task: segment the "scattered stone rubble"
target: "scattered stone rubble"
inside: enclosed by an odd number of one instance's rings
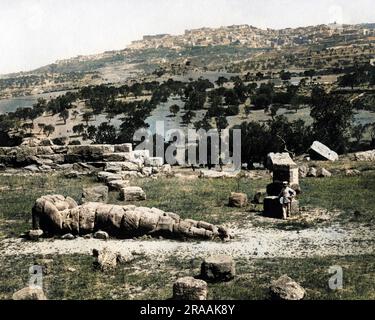
[[[32,210],[33,228],[35,230],[41,229],[46,236],[70,234],[73,235],[84,235],[99,231],[104,231],[112,236],[122,238],[128,238],[146,235],[157,236],[162,236],[172,238],[187,238],[210,239],[219,238],[226,241],[230,238],[229,231],[225,228],[220,226],[216,226],[203,221],[197,221],[189,219],[181,219],[179,215],[163,211],[155,208],[137,207],[133,205],[127,205],[123,206],[91,202],[85,203],[79,206],[72,198],[59,195],[49,195],[38,198]]]
[[[132,144],[108,145],[55,145],[50,141],[46,143],[36,140],[30,140],[19,147],[0,147],[0,166],[7,168],[23,168],[28,171],[33,173],[42,172],[49,172],[55,170],[67,170],[68,176],[72,178],[78,177],[80,172],[85,171],[89,173],[100,170],[112,173],[120,174],[122,178],[129,177],[145,177],[157,174],[171,174],[171,165],[163,165],[163,158],[150,157],[148,150],[132,150]]]

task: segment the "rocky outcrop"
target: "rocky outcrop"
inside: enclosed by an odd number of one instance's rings
[[[100,230],[106,232],[113,237],[127,238],[144,235],[161,236],[172,238],[188,238],[209,239],[220,238],[224,240],[229,238],[229,234],[226,228],[213,225],[203,221],[197,221],[189,219],[182,219],[176,214],[163,211],[155,208],[137,207],[133,205],[125,205],[125,206],[106,204],[95,202],[89,202],[79,206],[73,199],[59,195],[50,195],[41,197],[37,200],[32,210],[33,224],[33,229],[41,229],[47,235],[60,235],[69,233],[73,235],[83,235],[95,232]]]

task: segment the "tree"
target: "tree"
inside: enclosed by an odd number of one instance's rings
[[[287,71],[282,70],[280,73],[280,79],[284,81],[289,81],[291,78],[291,73]]]
[[[33,128],[34,128],[34,124],[32,123],[25,123],[22,125],[22,129],[26,131],[29,130],[30,135]]]
[[[117,133],[116,128],[112,125],[111,125],[106,122],[102,122],[99,126],[96,131],[95,140],[96,143],[101,144],[113,144],[116,142],[117,138]]]
[[[360,124],[355,126],[352,129],[352,135],[356,140],[357,143],[361,143],[360,142],[367,128],[365,125]]]
[[[352,105],[346,98],[341,95],[326,93],[324,89],[318,86],[313,88],[311,95],[311,112],[310,114],[314,121],[313,126],[314,133],[317,139],[331,148],[336,151],[342,153],[346,152],[349,142],[354,115]]]
[[[45,126],[45,124],[43,123],[38,123],[38,126],[40,130],[39,132],[40,134],[43,130]]]
[[[85,128],[83,124],[81,124],[73,126],[73,133],[74,133],[78,135],[82,135],[82,134],[85,130]]]
[[[59,116],[64,122],[65,125],[66,123],[66,122],[69,118],[69,111],[66,109],[62,110],[59,114]]]
[[[94,140],[97,132],[97,128],[94,126],[89,126],[87,129],[87,135],[90,140]]]
[[[43,131],[47,136],[48,137],[55,131],[55,127],[52,125],[46,125],[43,129]]]
[[[86,122],[86,126],[88,126],[88,122],[92,119],[93,115],[93,113],[91,112],[85,112],[82,116],[83,121]]]
[[[76,119],[79,114],[80,113],[76,110],[73,110],[72,114],[74,119]]]
[[[176,104],[172,105],[170,108],[170,112],[176,116],[176,114],[180,111],[180,107]]]

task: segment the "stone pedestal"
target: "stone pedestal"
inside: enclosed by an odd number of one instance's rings
[[[269,196],[264,199],[264,216],[272,218],[275,218],[282,219],[283,217],[282,205],[280,203],[279,197],[277,196]],[[297,214],[299,211],[299,201],[295,199],[292,202],[291,215]]]

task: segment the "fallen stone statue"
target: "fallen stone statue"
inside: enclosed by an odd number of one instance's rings
[[[41,229],[45,235],[49,236],[70,233],[74,235],[85,235],[99,230],[106,231],[110,236],[121,238],[130,238],[144,235],[161,236],[169,238],[191,238],[210,239],[219,238],[223,240],[229,239],[228,229],[205,222],[188,219],[181,219],[178,214],[165,212],[155,208],[137,207],[133,205],[113,205],[94,202],[89,202],[79,206],[72,198],[59,195],[48,195],[37,199],[32,211],[33,227],[34,230]]]

